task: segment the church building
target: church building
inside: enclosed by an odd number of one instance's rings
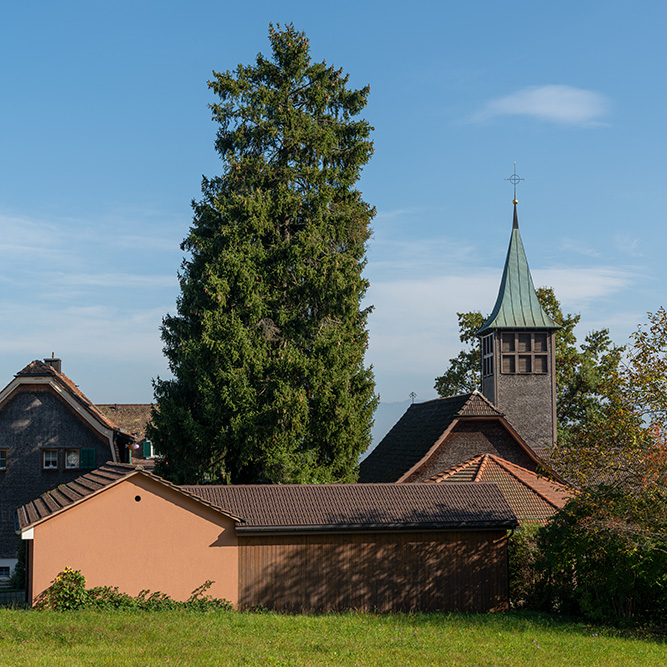
[[[537,297],[519,230],[517,207],[518,202],[515,194],[511,237],[496,303],[490,316],[478,331],[481,347],[481,391],[438,399],[412,405],[360,466],[359,482],[444,482],[461,481],[464,469],[471,481],[481,481],[492,467],[499,480],[506,478],[506,488],[521,486],[533,499],[523,507],[513,508],[519,518],[535,518],[535,500],[539,499],[545,515],[538,518],[545,521],[571,495],[545,461],[557,435],[555,363],[555,334],[559,327],[542,308]],[[544,483],[552,485],[547,493]]]

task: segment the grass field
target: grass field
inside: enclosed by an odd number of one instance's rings
[[[354,614],[311,616],[217,612],[42,612],[18,610],[0,610],[0,665],[10,667],[136,666],[175,665],[188,667],[218,665],[371,665],[375,667],[443,665],[568,665],[634,666],[667,665],[667,640],[663,637],[605,629],[548,616],[522,613],[483,615],[374,615]]]

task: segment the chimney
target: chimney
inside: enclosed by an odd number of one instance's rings
[[[52,357],[44,359],[44,363],[54,369],[56,372],[61,373],[61,358],[55,358],[54,353],[52,353]]]

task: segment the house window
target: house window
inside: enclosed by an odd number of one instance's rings
[[[546,374],[548,370],[548,334],[540,332],[536,333],[529,333],[525,332],[517,333],[502,333],[501,338],[501,368],[503,374]]]
[[[58,469],[58,449],[43,449],[42,452],[42,468],[46,470],[49,469]]]
[[[0,566],[0,579],[10,578],[10,567],[8,566]]]
[[[485,376],[493,375],[493,334],[482,337],[482,375]]]
[[[8,450],[6,449],[0,449],[0,470],[6,470],[7,468],[7,464]]]
[[[65,467],[68,469],[78,469],[80,466],[80,449],[65,449]]]

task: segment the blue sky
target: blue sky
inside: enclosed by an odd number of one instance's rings
[[[150,402],[152,377],[169,376],[158,333],[161,317],[175,308],[181,242],[191,222],[190,200],[199,196],[201,176],[219,173],[206,82],[213,70],[227,70],[269,51],[267,24],[292,22],[309,36],[314,60],[325,59],[349,73],[351,86],[372,85],[365,116],[375,127],[375,154],[359,183],[365,198],[377,208],[366,273],[371,283],[367,301],[372,304],[369,354],[382,402],[404,401],[413,390],[421,401],[434,397],[433,381],[459,349],[456,311],[492,310],[511,230],[512,186],[504,180],[518,162],[520,227],[536,285],[552,285],[567,311],[582,313],[580,333],[608,326],[615,341],[623,344],[647,313],[665,304],[666,187],[666,4],[658,2],[496,2],[281,2],[236,3],[202,0],[183,2],[44,2],[4,6],[0,59],[2,75],[0,142],[0,385],[31,360],[55,354],[63,359],[63,370],[96,402]]]

